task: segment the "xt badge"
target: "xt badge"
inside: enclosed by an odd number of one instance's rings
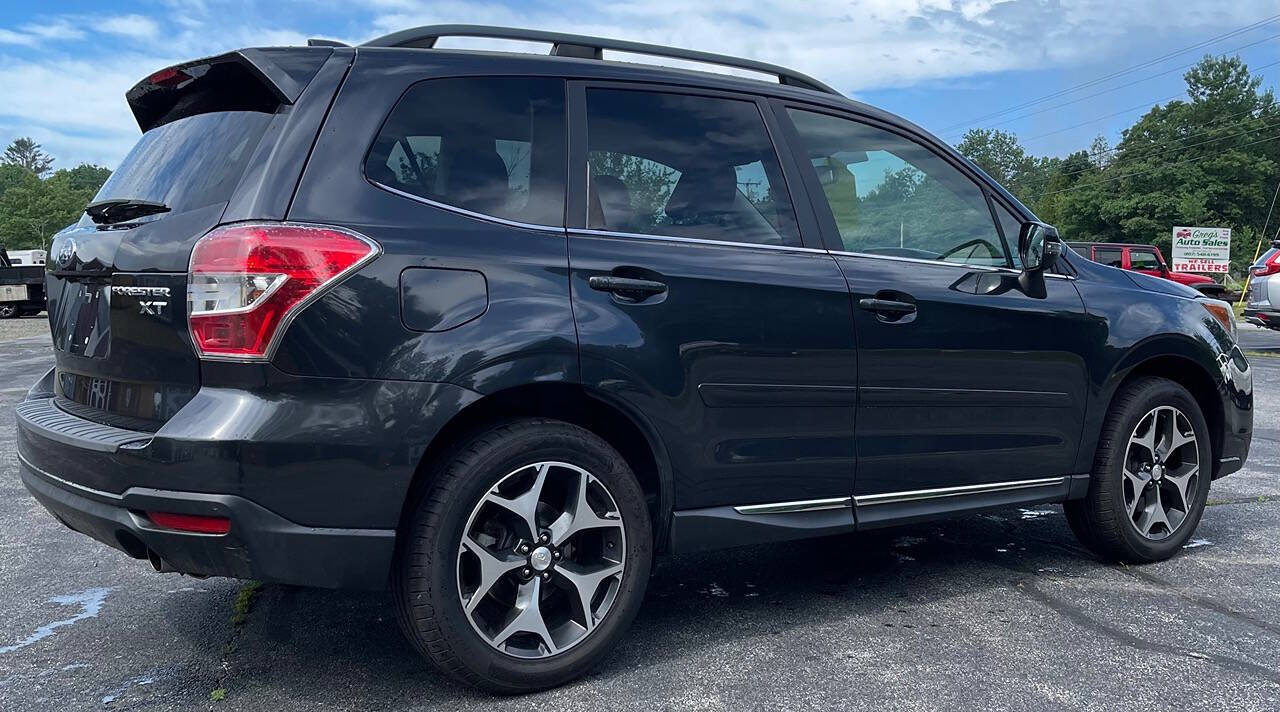
[[[111,294],[129,296],[138,298],[139,310],[140,314],[148,315],[163,316],[165,307],[169,304],[170,291],[169,287],[111,286]]]

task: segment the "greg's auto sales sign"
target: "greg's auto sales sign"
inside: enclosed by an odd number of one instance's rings
[[[1229,265],[1231,228],[1211,227],[1174,227],[1172,245],[1172,270],[1178,272],[1209,273],[1227,273]]]

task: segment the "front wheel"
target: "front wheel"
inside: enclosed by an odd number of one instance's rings
[[[627,463],[609,444],[585,429],[558,421],[531,419],[502,424],[472,439],[439,468],[411,513],[392,584],[403,629],[416,648],[443,670],[464,681],[492,692],[508,694],[551,688],[585,673],[619,640],[640,607],[652,560],[652,533],[644,495]]]
[[[2,304],[0,307],[0,318],[6,319],[15,318],[20,315],[20,310],[17,306],[10,304]]]
[[[1212,451],[1206,422],[1196,401],[1186,389],[1171,380],[1146,377],[1124,387],[1114,400],[1103,427],[1087,497],[1065,504],[1068,521],[1075,534],[1090,550],[1107,559],[1135,563],[1164,560],[1174,555],[1193,534],[1203,513],[1208,494],[1212,470]]]

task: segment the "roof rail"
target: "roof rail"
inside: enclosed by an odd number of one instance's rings
[[[440,37],[462,37],[487,38],[552,43],[551,55],[593,59],[603,59],[604,49],[649,56],[676,59],[748,70],[776,76],[781,84],[839,95],[833,88],[811,77],[780,66],[758,61],[699,51],[675,48],[651,44],[556,32],[467,24],[449,24],[418,27],[397,32],[373,39],[360,46],[367,47],[433,48]]]

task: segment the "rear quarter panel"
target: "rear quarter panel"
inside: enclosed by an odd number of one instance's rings
[[[380,243],[384,254],[302,313],[283,339],[274,365],[297,375],[444,382],[485,394],[536,381],[578,381],[577,341],[569,298],[566,235],[562,228],[529,229],[462,215],[378,188],[364,178],[365,155],[384,120],[404,91],[418,81],[469,72],[440,66],[429,59],[407,63],[404,52],[361,52],[338,95],[305,171],[288,219],[295,221],[337,224],[362,233]],[[453,328],[425,332],[408,328],[401,314],[402,274],[413,268],[464,270],[483,275],[488,304]],[[476,63],[489,74],[494,73],[491,63]],[[448,301],[451,294],[424,294]],[[415,307],[430,310],[430,305],[415,301]]]

